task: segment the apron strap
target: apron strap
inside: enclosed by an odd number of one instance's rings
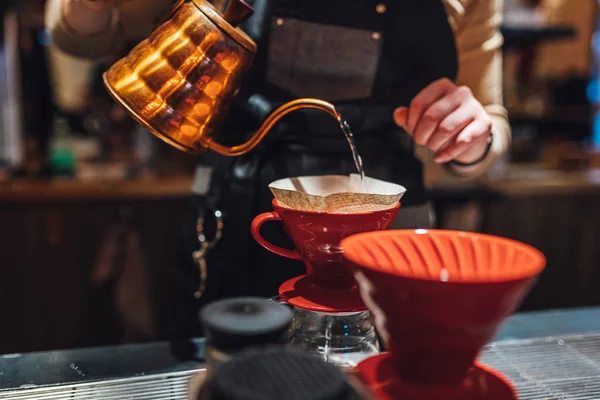
[[[249,227],[254,217],[253,213],[260,165],[260,155],[251,153],[234,158],[230,156],[222,166],[226,170],[214,175],[219,181],[213,183],[207,201],[208,208],[217,207],[222,210],[224,223],[223,234],[225,238],[212,252],[213,257],[208,259],[208,263],[212,263],[212,270],[221,269],[217,274],[221,277],[219,298],[247,295],[252,271],[247,266],[247,259],[250,252]]]

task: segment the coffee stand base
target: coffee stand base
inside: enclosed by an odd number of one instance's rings
[[[189,361],[183,361],[173,356],[172,347],[164,342],[139,345],[133,345],[0,356],[0,399],[16,398],[17,394],[19,399],[62,399],[73,398],[78,391],[88,399],[105,399],[122,392],[124,398],[169,400],[186,399],[190,377],[204,370],[204,340],[194,340],[193,351],[187,354]],[[480,358],[481,362],[503,373],[512,383],[519,393],[521,400],[574,398],[583,399],[598,399],[598,393],[594,389],[600,379],[600,352],[596,351],[600,346],[600,308],[595,308],[529,313],[514,316],[506,322],[493,343],[486,347]]]

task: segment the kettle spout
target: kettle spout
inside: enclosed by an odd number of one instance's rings
[[[242,144],[230,147],[219,144],[215,142],[211,142],[209,146],[212,150],[222,155],[229,156],[238,156],[246,153],[252,150],[259,144],[278,121],[291,112],[304,108],[321,110],[329,114],[341,123],[342,118],[335,108],[333,104],[319,99],[303,98],[305,99],[297,99],[284,104],[271,113],[252,137]]]

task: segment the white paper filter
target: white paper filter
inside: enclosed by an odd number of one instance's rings
[[[352,174],[348,176],[336,175],[312,176],[286,178],[271,183],[269,187],[277,201],[281,206],[289,208],[308,211],[345,213],[366,212],[392,208],[402,197],[406,190],[404,186],[367,177],[361,182],[360,175]]]

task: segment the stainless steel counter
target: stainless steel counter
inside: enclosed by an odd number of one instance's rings
[[[528,339],[553,336],[577,335],[595,333],[600,333],[600,307],[554,310],[538,312],[528,312],[517,314],[507,320],[496,336],[495,341],[506,340]]]
[[[199,339],[184,347],[180,346],[174,347],[165,342],[47,352],[24,354],[13,354],[0,356],[0,399],[50,399],[54,400],[71,399],[100,400],[123,399],[165,400],[186,399],[190,378],[204,370],[204,339]]]
[[[22,354],[13,354],[0,356],[0,398],[2,398],[2,389],[32,386],[54,385],[64,383],[74,383],[105,379],[175,373],[203,368],[204,362],[204,339],[194,340],[194,346],[185,351],[187,357],[176,357],[170,344],[165,342],[69,350]]]
[[[185,399],[188,381],[192,375],[203,368],[203,339],[194,340],[194,346],[178,354],[186,354],[185,361],[175,356],[169,343],[158,343],[26,354],[5,355],[0,357],[0,399]],[[523,400],[544,399],[600,399],[600,308],[584,309],[540,312],[515,315],[506,322],[493,343],[486,348],[481,357],[482,361],[503,372],[515,384]]]

